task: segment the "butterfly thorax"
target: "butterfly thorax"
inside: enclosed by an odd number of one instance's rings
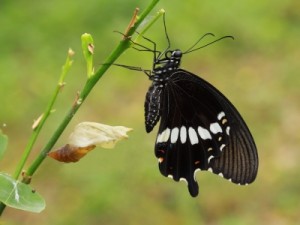
[[[179,69],[180,64],[182,55],[182,51],[178,50],[169,50],[161,54],[154,60],[152,72],[150,78],[153,82],[148,91],[146,96],[145,107],[145,122],[147,132],[151,132],[154,127],[160,119],[162,101],[161,97],[165,87],[172,74]]]
[[[182,53],[180,50],[176,49],[177,50],[169,50],[164,53],[165,54],[160,54],[155,60],[153,64],[152,76],[149,78],[155,82],[161,82],[167,79],[174,71],[178,70],[181,61]],[[164,56],[164,57],[161,56],[165,55]]]

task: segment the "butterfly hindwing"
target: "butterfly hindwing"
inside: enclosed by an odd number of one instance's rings
[[[153,109],[149,100],[152,94],[159,100],[155,106],[159,113],[153,116],[156,124],[160,116],[160,125],[155,146],[155,154],[159,161],[159,167],[162,174],[172,178],[176,181],[183,180],[187,182],[190,194],[197,197],[198,191],[198,186],[195,176],[195,172],[199,170],[208,170],[234,182],[242,184],[251,183],[256,177],[258,162],[256,148],[252,137],[244,121],[233,105],[229,101],[226,97],[210,84],[201,78],[191,73],[181,69],[168,73],[168,78],[163,85],[156,89],[150,88],[147,95],[148,103],[145,113],[145,118],[151,118],[151,111],[153,114]],[[154,82],[151,86],[156,86]]]

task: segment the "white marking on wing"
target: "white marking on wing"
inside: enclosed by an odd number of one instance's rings
[[[194,175],[193,175],[195,182],[196,180],[196,173],[202,170],[199,168],[198,168],[194,171]]]
[[[182,126],[180,130],[180,139],[182,144],[184,144],[186,142],[187,136],[187,131],[185,126]]]
[[[179,130],[180,129],[176,127],[172,129],[171,134],[171,143],[176,143],[176,142],[178,138]]]
[[[214,156],[212,155],[208,158],[208,162],[209,164],[210,160],[214,158]]]
[[[184,178],[180,178],[179,180],[185,182],[188,186],[188,183],[186,179]]]
[[[200,126],[198,128],[198,133],[200,137],[204,140],[208,139],[212,139],[211,135],[208,130]]]
[[[226,133],[229,137],[230,133],[230,127],[228,127],[230,126],[226,127]]]
[[[167,142],[170,136],[171,130],[168,128],[166,128],[163,132],[158,135],[157,139],[157,143]]]
[[[219,113],[217,117],[219,121],[220,120],[224,117],[225,117],[225,113],[223,111]]]
[[[216,122],[211,124],[210,125],[210,131],[215,134],[220,133],[218,132],[222,133],[222,129],[218,123]]]
[[[199,142],[199,140],[196,132],[194,128],[190,127],[189,128],[188,132],[190,141],[192,145],[198,144]]]
[[[226,145],[224,144],[223,143],[220,147],[220,150],[221,152]]]

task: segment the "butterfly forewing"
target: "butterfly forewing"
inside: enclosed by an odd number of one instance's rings
[[[147,117],[151,131],[161,116],[161,120],[156,142],[155,147],[155,154],[158,159],[160,171],[164,175],[172,178],[176,181],[183,180],[187,182],[189,191],[192,196],[197,196],[198,192],[198,185],[195,178],[195,172],[199,170],[208,170],[230,180],[235,183],[243,184],[250,183],[255,179],[258,165],[257,151],[252,137],[245,123],[238,112],[225,96],[210,84],[196,75],[180,69],[168,73],[163,83],[158,83],[154,81],[147,94],[145,106],[146,127],[147,129]]]

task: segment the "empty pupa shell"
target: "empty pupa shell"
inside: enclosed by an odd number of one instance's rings
[[[58,161],[63,162],[69,163],[70,162],[76,162],[80,160],[83,157],[90,151],[94,149],[97,146],[89,146],[81,148],[82,147],[77,147],[66,144],[66,145],[62,147],[55,151],[48,153],[48,156]]]
[[[69,144],[75,146],[80,147],[84,147],[88,146],[93,145],[99,146],[105,148],[113,148],[118,141],[128,137],[127,133],[133,129],[122,126],[111,126],[103,124],[92,122],[82,122],[76,126],[74,132],[70,135],[69,140]]]
[[[118,141],[128,137],[127,133],[133,129],[122,126],[111,126],[103,124],[92,122],[82,122],[76,126],[74,130],[71,134],[69,138],[68,144],[55,151],[48,153],[48,156],[62,162],[76,162],[86,155],[89,151],[93,150],[97,146],[105,148],[113,148]]]

